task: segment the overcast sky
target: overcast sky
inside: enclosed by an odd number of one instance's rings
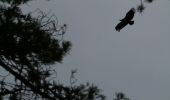
[[[61,82],[68,83],[70,74],[70,70],[77,68],[79,72],[75,75],[78,79],[78,83],[85,82],[90,82],[95,84],[101,88],[108,99],[106,100],[112,100],[114,92],[122,91],[132,100],[170,100],[170,38],[170,1],[166,0],[157,0],[151,4],[146,4],[146,9],[143,14],[136,13],[135,18],[134,17],[135,22],[133,26],[127,26],[119,32],[115,31],[115,26],[121,18],[123,18],[128,10],[140,3],[140,0],[52,0],[49,2],[38,0],[36,2],[30,3],[25,7],[25,11],[30,11],[37,8],[41,8],[43,11],[47,12],[51,10],[57,16],[60,23],[64,23],[68,25],[67,33],[64,38],[71,41],[73,45],[71,52],[65,58],[62,65],[57,64],[58,78]]]

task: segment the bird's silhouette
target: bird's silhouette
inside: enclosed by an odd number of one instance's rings
[[[120,23],[117,24],[115,28],[118,32],[119,31],[127,25],[130,24],[128,25],[133,25],[134,23],[134,21],[132,20],[134,16],[135,12],[135,10],[136,9],[132,8],[126,13],[126,15],[122,20],[121,18]]]

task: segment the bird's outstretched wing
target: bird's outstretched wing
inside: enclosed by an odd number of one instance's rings
[[[119,33],[121,29],[125,27],[128,23],[129,22],[121,21],[120,24],[119,22],[115,28]]]

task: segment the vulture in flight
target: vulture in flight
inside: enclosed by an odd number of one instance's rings
[[[128,25],[133,25],[134,23],[134,21],[132,20],[134,16],[135,12],[135,10],[136,9],[132,8],[126,13],[126,16],[122,19],[120,20],[120,24],[119,22],[115,28],[118,32],[127,25],[130,24]]]

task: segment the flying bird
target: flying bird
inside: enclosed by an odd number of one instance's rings
[[[117,24],[115,28],[119,33],[121,29],[125,27],[125,26],[129,24],[129,25],[133,25],[134,23],[134,21],[132,20],[134,16],[135,12],[135,10],[136,9],[132,8],[126,13],[126,15],[122,20],[121,18],[120,23]]]

